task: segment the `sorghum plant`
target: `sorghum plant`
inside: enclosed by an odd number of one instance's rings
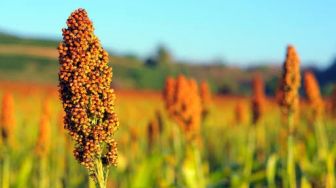
[[[65,113],[64,126],[75,141],[74,155],[79,162],[88,169],[89,173],[96,183],[98,187],[106,187],[106,182],[109,166],[117,164],[117,152],[116,143],[114,139],[114,133],[119,124],[114,108],[115,98],[114,90],[110,86],[112,79],[112,68],[108,66],[108,54],[102,47],[98,39],[95,35],[92,23],[84,9],[78,9],[71,14],[67,21],[67,28],[63,29],[63,40],[59,45],[58,49],[59,53],[59,90]]]
[[[287,157],[287,175],[290,188],[296,187],[296,177],[294,155],[294,134],[293,136],[294,130],[294,118],[297,117],[299,109],[299,88],[301,84],[300,66],[300,62],[297,54],[293,46],[289,45],[287,48],[287,53],[285,61],[283,66],[283,70],[281,88],[282,91],[280,104],[282,108],[282,112],[287,116],[288,120],[287,122],[288,126],[288,139],[287,143],[288,147],[287,152],[288,156]]]
[[[316,141],[319,146],[318,148],[318,152],[319,158],[325,161],[327,167],[328,167],[328,154],[329,156],[333,155],[329,151],[329,145],[324,123],[322,120],[322,116],[324,115],[325,108],[323,99],[320,93],[320,88],[318,82],[315,77],[313,73],[309,71],[307,71],[304,75],[304,87],[307,99],[310,106],[312,110],[312,116],[311,114],[313,124],[313,128],[315,128],[316,137]],[[328,170],[328,174],[326,178],[326,181],[328,185],[327,187],[334,187],[335,182],[334,173],[330,168],[327,168]]]
[[[257,126],[253,127],[249,127],[247,143],[247,146],[245,162],[244,174],[246,179],[248,179],[251,175],[253,169],[254,153],[255,155],[257,149],[256,146],[256,142],[261,143],[258,145],[261,149],[262,148],[264,141],[264,131],[262,126]],[[252,111],[252,117],[253,125],[257,125],[262,117],[264,110],[265,102],[264,85],[263,81],[260,75],[256,74],[253,79],[252,82],[252,99],[251,103]],[[245,181],[244,183],[243,181],[242,187],[249,187],[249,181]],[[260,133],[257,136],[256,133]]]
[[[281,97],[280,104],[282,108],[282,112],[287,115],[296,116],[299,112],[299,90],[301,83],[300,67],[300,63],[299,58],[293,46],[289,45],[287,48],[287,52],[286,59],[284,63],[283,68],[281,87]]]
[[[1,165],[0,173],[1,177],[0,178],[0,186],[3,188],[9,188],[10,186],[10,153],[11,147],[9,146],[13,146],[14,136],[15,121],[14,106],[14,99],[11,93],[10,92],[6,92],[3,96],[2,101],[2,107],[0,123],[1,143],[2,141],[0,148],[0,167]]]
[[[259,122],[262,117],[263,111],[264,113],[265,103],[264,82],[259,74],[258,74],[254,76],[252,83],[253,92],[252,101],[252,115],[253,123],[255,124]]]

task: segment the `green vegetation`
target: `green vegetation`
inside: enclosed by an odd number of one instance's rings
[[[207,64],[197,64],[181,62],[175,60],[170,52],[162,46],[159,46],[156,52],[151,56],[145,59],[139,59],[137,56],[128,54],[120,55],[111,53],[110,62],[113,67],[115,76],[113,82],[116,87],[123,88],[146,89],[158,90],[163,87],[164,79],[167,75],[177,75],[182,73],[194,77],[197,81],[206,80],[214,92],[226,94],[250,95],[250,89],[249,87],[252,76],[256,73],[260,73],[266,81],[266,90],[267,94],[274,94],[277,86],[277,81],[280,75],[280,66],[262,66],[244,69],[238,67],[228,66],[217,61]],[[58,42],[54,40],[37,39],[23,38],[12,35],[5,34],[0,32],[0,46],[7,45],[28,48],[26,49],[37,47],[42,51],[41,56],[20,54],[20,51],[9,54],[0,50],[0,80],[28,81],[49,84],[57,84],[57,76],[58,62],[56,57],[54,58],[43,55],[43,49],[49,50],[57,50]],[[322,91],[326,93],[330,93],[330,83],[322,83]],[[322,71],[320,74],[316,73],[318,78],[324,73]]]
[[[54,40],[39,39],[27,38],[18,37],[16,36],[7,34],[0,32],[0,45],[6,45],[11,44],[20,45],[33,46],[50,47],[54,48],[57,46],[58,42]]]

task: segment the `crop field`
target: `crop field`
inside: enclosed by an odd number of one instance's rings
[[[108,187],[232,187],[248,185],[253,187],[282,186],[288,182],[288,176],[286,172],[287,145],[286,126],[281,118],[280,109],[272,98],[267,98],[265,114],[257,125],[252,124],[250,99],[246,97],[222,96],[213,96],[209,108],[208,114],[202,121],[200,131],[201,139],[194,147],[185,142],[178,125],[169,117],[165,108],[161,93],[149,91],[117,91],[116,110],[121,125],[115,136],[118,143],[118,165],[110,173],[107,183]],[[8,147],[4,148],[2,143],[2,158],[5,154],[7,159],[1,163],[2,167],[1,172],[2,187],[79,187],[94,186],[88,178],[85,168],[79,165],[72,155],[73,145],[63,128],[62,118],[63,114],[56,87],[51,86],[2,83],[0,88],[3,100],[8,100],[3,93],[8,91],[13,98],[12,106],[3,106],[2,113],[8,109],[13,122],[11,135],[7,135],[10,140]],[[304,187],[325,186],[329,183],[334,184],[334,168],[335,144],[332,138],[335,133],[335,120],[330,116],[325,116],[319,124],[310,120],[311,115],[305,113],[310,110],[304,110],[300,114],[295,134],[294,155],[297,183]],[[324,154],[321,150],[321,140],[317,126],[325,126],[324,138],[328,143],[328,152]],[[250,131],[255,131],[256,147],[253,156],[249,153],[251,145],[248,140]],[[161,127],[159,131],[149,131],[152,125]],[[309,109],[309,105],[302,101],[300,108]],[[246,171],[246,165],[250,165],[250,173]],[[43,153],[39,153],[40,147],[45,148]],[[8,176],[8,182],[3,181]],[[45,130],[42,126],[48,126]],[[39,142],[43,137],[43,143]]]

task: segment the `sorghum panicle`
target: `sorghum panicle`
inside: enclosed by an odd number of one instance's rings
[[[236,103],[235,110],[235,121],[237,124],[241,124],[246,122],[247,120],[247,111],[245,106],[243,102],[244,101],[239,101]]]
[[[252,115],[253,122],[254,124],[258,122],[261,118],[264,111],[265,105],[265,99],[264,88],[264,84],[263,80],[259,74],[258,74],[254,76],[252,84],[253,89],[252,104]]]
[[[320,117],[324,112],[324,102],[321,96],[318,82],[315,77],[313,73],[309,71],[308,71],[304,73],[304,87],[308,102],[311,106],[314,112],[314,116],[316,117]]]
[[[3,95],[2,99],[2,103],[1,120],[1,134],[3,142],[6,143],[11,142],[14,132],[15,124],[14,104],[14,99],[11,93],[7,92]]]
[[[200,93],[202,108],[202,118],[205,118],[209,112],[210,107],[211,103],[211,93],[207,82],[206,81],[202,81],[200,85]]]
[[[163,96],[165,104],[165,106],[169,113],[172,113],[171,110],[173,110],[172,106],[174,105],[175,101],[174,97],[175,93],[176,83],[175,79],[169,76],[169,77],[166,78],[165,85],[163,92]]]
[[[295,116],[298,112],[299,104],[299,88],[301,84],[300,67],[300,63],[299,58],[293,46],[289,45],[287,48],[287,52],[286,59],[283,66],[282,82],[281,85],[282,95],[280,103],[282,108],[283,113],[286,114],[293,113]]]
[[[164,126],[163,123],[163,118],[161,112],[158,110],[156,110],[155,113],[155,120],[159,127],[158,128],[160,135],[163,131]]]
[[[155,119],[153,120],[152,120],[148,123],[147,128],[147,132],[148,146],[149,148],[153,148],[152,147],[159,135],[159,125]]]
[[[112,68],[108,66],[108,54],[102,47],[98,39],[95,35],[93,25],[84,9],[78,9],[71,14],[67,21],[68,28],[63,29],[63,40],[58,47],[60,68],[59,71],[59,85],[61,98],[63,102],[63,107],[66,114],[64,121],[64,126],[69,132],[71,136],[76,142],[75,146],[74,155],[78,161],[92,172],[95,159],[102,160],[104,166],[116,165],[117,153],[116,143],[113,137],[115,131],[119,124],[114,108],[115,98],[114,90],[110,88],[112,77]]]
[[[152,146],[157,139],[159,137],[163,130],[163,123],[160,111],[157,110],[155,113],[155,117],[151,120],[149,122],[147,126],[147,132],[148,144],[150,150]]]
[[[196,81],[191,79],[187,79],[181,74],[175,81],[172,77],[167,79],[164,91],[164,97],[166,108],[171,118],[175,120],[179,124],[181,128],[186,134],[188,138],[191,138],[198,135],[199,129],[200,129],[201,111],[202,110],[198,87]]]
[[[189,82],[190,86],[190,90],[191,94],[189,92],[189,97],[190,96],[188,105],[190,109],[191,113],[191,124],[190,128],[195,130],[194,131],[198,133],[200,130],[201,113],[202,111],[201,99],[199,93],[199,89],[197,83],[194,79],[190,79]],[[186,98],[188,95],[185,96]]]

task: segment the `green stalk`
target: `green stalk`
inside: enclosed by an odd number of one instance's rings
[[[251,176],[252,171],[253,167],[253,162],[255,147],[255,126],[251,128],[248,134],[247,152],[245,162],[244,175],[245,179],[244,182],[241,187],[246,188],[248,188],[250,183],[249,179]]]
[[[328,170],[327,176],[326,183],[327,181],[326,188],[334,188],[335,186],[335,169],[334,164],[335,162],[334,155],[331,151],[328,155],[327,160],[327,172]]]
[[[314,124],[316,135],[316,139],[319,146],[318,149],[318,153],[319,159],[323,160],[325,163],[327,168],[326,183],[326,187],[331,188],[335,186],[334,165],[333,167],[334,163],[333,153],[329,152],[329,145],[327,135],[325,131],[325,126],[322,122],[321,119],[316,119],[315,122],[315,126]]]
[[[309,182],[305,177],[302,177],[301,180],[301,187],[304,188],[312,188],[312,187]]]
[[[32,168],[33,168],[33,161],[30,157],[26,157],[28,158],[25,158],[19,170],[15,179],[15,183],[14,187],[17,188],[26,188],[28,184]]]
[[[5,152],[3,156],[2,175],[2,177],[1,182],[2,180],[1,187],[4,188],[9,188],[10,186],[10,158],[7,152]]]
[[[96,184],[94,180],[90,177],[88,179],[88,185],[89,183],[88,187],[91,188],[96,188]]]
[[[278,157],[276,154],[272,154],[270,158],[268,159],[266,172],[267,176],[268,186],[270,188],[276,188],[275,180],[276,168],[277,161]]]
[[[287,161],[287,172],[288,178],[289,188],[296,188],[296,174],[295,170],[294,151],[294,134],[293,136],[294,128],[294,118],[293,114],[289,114],[288,119],[289,134],[288,139],[288,144],[287,142],[288,149],[287,154],[288,152]]]
[[[204,175],[202,166],[202,162],[201,155],[197,147],[194,144],[192,145],[194,154],[194,158],[196,165],[196,171],[198,179],[198,187],[201,188],[205,188],[206,186],[205,176]]]
[[[326,160],[328,151],[328,142],[327,137],[325,131],[324,125],[320,120],[316,120],[315,123],[314,128],[315,126],[316,138],[319,146],[318,149],[318,154],[320,159],[325,160]]]
[[[48,180],[47,167],[47,162],[45,158],[44,157],[40,159],[38,160],[40,160],[39,169],[39,187],[42,188],[49,187],[48,184],[49,184]]]
[[[97,188],[106,188],[107,178],[108,173],[106,173],[104,172],[104,168],[102,162],[98,157],[95,161],[95,165],[94,178],[96,185]]]
[[[54,167],[51,167],[56,169],[52,171],[54,177],[50,180],[54,180],[50,183],[54,185],[55,183],[55,188],[61,188],[65,185],[62,184],[65,182],[63,182],[65,171],[65,149],[64,147],[59,147],[55,149],[57,150],[53,150],[53,153],[50,158],[53,159],[54,163]],[[58,141],[58,145],[60,146],[64,146],[64,141],[63,136],[61,140],[60,138]],[[60,165],[57,165],[58,164]]]
[[[65,168],[63,176],[63,187],[67,187],[71,186],[71,182],[68,177],[70,177],[71,171],[70,164],[69,166],[70,162],[70,157],[65,150],[64,156],[65,160],[64,159],[65,163]],[[65,149],[66,151],[66,148]]]
[[[180,131],[178,126],[172,126],[173,131],[174,135],[174,144],[173,142],[174,147],[174,151],[177,162],[175,168],[174,167],[175,175],[175,186],[178,187],[182,185],[181,180],[180,181],[181,175],[180,168],[183,161],[182,145],[181,141],[181,137],[182,135]]]

